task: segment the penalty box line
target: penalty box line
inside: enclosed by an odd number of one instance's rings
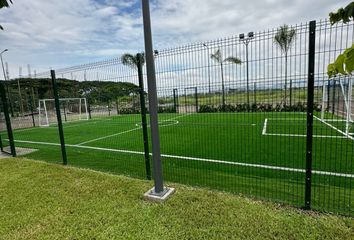
[[[86,144],[109,138],[124,134],[138,130],[143,128],[140,126],[135,128],[121,132],[109,135],[97,138],[76,144],[77,146],[81,146]],[[192,114],[186,114],[188,115],[184,115],[175,117],[168,119],[160,121],[162,122],[171,121],[180,118],[185,117],[190,115]],[[179,123],[178,120],[176,124],[178,124]],[[168,126],[172,126],[170,125],[165,125]],[[175,124],[171,124],[174,125],[176,125]],[[161,127],[163,127],[162,125]]]
[[[173,159],[186,160],[203,162],[212,163],[217,163],[221,164],[238,166],[265,169],[292,172],[302,173],[306,173],[305,169],[294,168],[275,166],[268,165],[247,163],[239,162],[233,162],[221,160],[201,158],[184,156],[173,155],[165,154],[161,154],[161,157]],[[95,147],[78,145],[66,144],[66,146],[74,148],[86,149],[93,150],[122,153],[140,155],[146,154],[143,152],[127,150],[119,149],[115,149]],[[354,174],[352,174],[333,172],[316,170],[312,170],[313,174],[329,176],[341,177],[350,178],[354,178]],[[33,141],[15,140],[15,142],[21,143],[36,144],[41,145],[60,146],[60,143],[37,142]],[[9,139],[3,139],[7,141]],[[153,153],[148,153],[151,155]]]
[[[262,135],[267,136],[275,136],[292,137],[307,137],[307,135],[301,134],[291,134],[273,133],[268,133],[267,130],[268,120],[302,120],[306,121],[306,119],[275,119],[277,118],[270,119],[266,118],[264,122],[263,128],[262,131]],[[323,135],[312,135],[313,137],[320,138],[348,138],[352,139],[352,137],[345,135],[346,136],[341,136]],[[316,118],[315,115],[314,117]]]

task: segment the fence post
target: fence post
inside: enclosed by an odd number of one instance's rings
[[[178,99],[178,94],[176,94],[177,90],[178,89],[173,89],[173,94],[174,108],[174,112],[177,113],[178,109],[178,100],[177,97]]]
[[[33,103],[31,95],[30,95],[28,91],[28,100],[31,113],[32,123],[33,127],[35,127],[35,125],[34,112],[33,108],[32,101]]]
[[[198,113],[198,91],[196,86],[195,89],[195,97],[196,109],[196,113]]]
[[[313,122],[314,100],[314,78],[315,56],[315,39],[316,21],[311,21],[309,24],[309,44],[308,67],[308,82],[307,105],[307,125],[306,148],[306,163],[305,196],[305,209],[311,209],[311,191],[312,169],[312,164],[313,132]]]
[[[8,100],[6,94],[5,85],[4,87],[4,82],[0,81],[0,92],[1,98],[3,105],[3,109],[5,117],[6,124],[9,141],[12,156],[15,157],[16,157],[16,152],[13,134],[10,117],[9,115],[8,106]]]
[[[63,163],[65,165],[67,165],[67,158],[65,145],[64,134],[63,129],[61,116],[59,99],[57,85],[56,81],[55,72],[54,70],[51,70],[52,85],[53,89],[53,93],[55,101],[55,105],[57,118],[59,135],[60,139],[61,148]]]
[[[146,172],[146,176],[148,180],[151,180],[151,176],[150,159],[149,153],[148,134],[146,116],[146,111],[144,91],[143,75],[142,66],[142,59],[143,55],[139,53],[137,54],[138,62],[138,66],[137,64],[138,70],[139,87],[140,99],[141,110],[142,126],[143,134],[144,152],[145,160]]]
[[[118,97],[116,97],[116,107],[117,115],[119,115],[119,106]]]
[[[150,13],[149,0],[142,0],[143,23],[144,27],[144,37],[146,57],[146,64],[148,84],[149,103],[151,132],[152,146],[153,166],[154,188],[146,193],[145,197],[152,200],[164,201],[169,195],[173,193],[174,189],[172,188],[164,188],[163,181],[162,166],[160,148],[160,144],[158,122],[157,105],[158,101],[157,96],[157,91],[154,60],[151,29]]]
[[[254,84],[254,104],[257,105],[257,86],[255,81]]]
[[[91,112],[91,108],[89,100],[87,100],[87,105],[88,109],[89,119],[92,119]]]

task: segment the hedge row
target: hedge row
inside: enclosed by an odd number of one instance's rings
[[[253,112],[307,112],[307,103],[299,102],[291,105],[277,104],[269,104],[265,103],[261,104],[254,104],[250,105],[250,111]],[[234,104],[236,105],[229,104],[223,105],[225,106],[219,105],[200,105],[198,109],[199,114],[200,113],[225,112],[248,112],[248,104]],[[141,109],[128,108],[123,108],[119,109],[119,114],[139,114]],[[175,113],[176,109],[173,107],[159,107],[158,110],[159,113]],[[316,103],[314,105],[314,111],[321,111],[321,105]]]
[[[299,102],[297,103],[292,105],[276,104],[253,104],[249,106],[251,112],[305,112],[307,109],[307,104],[305,103]],[[202,113],[219,112],[247,112],[248,110],[248,104],[237,104],[235,105],[227,104],[223,106],[221,105],[217,106],[205,105],[201,105],[199,108],[198,112]],[[314,107],[314,111],[321,111],[321,105],[315,103]]]

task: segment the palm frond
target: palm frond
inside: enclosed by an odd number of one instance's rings
[[[222,55],[220,49],[219,49],[213,54],[211,54],[211,59],[212,59],[218,63],[222,63]]]
[[[278,30],[274,38],[274,40],[275,42],[284,54],[288,54],[287,53],[295,40],[296,36],[296,32],[295,29],[289,29],[288,25],[282,25]]]
[[[134,55],[127,53],[123,55],[122,54],[121,60],[122,64],[130,67],[135,69],[136,67],[137,69],[137,63],[136,59],[137,60]]]
[[[12,0],[0,0],[0,8],[7,7],[9,7],[9,3],[13,4],[11,3],[13,3]]]
[[[4,7],[9,7],[9,2],[12,4],[13,3],[12,0],[0,0],[0,9]],[[0,24],[0,30],[4,30],[4,29]]]
[[[225,59],[224,62],[229,62],[235,64],[241,64],[242,62],[239,58],[235,57],[229,57]]]

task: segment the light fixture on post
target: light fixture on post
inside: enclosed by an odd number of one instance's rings
[[[250,106],[249,91],[249,68],[248,51],[248,46],[252,39],[253,41],[254,37],[254,33],[253,32],[249,32],[247,37],[246,39],[244,34],[240,34],[239,36],[239,40],[244,44],[245,44],[246,48],[246,76],[247,80],[246,85],[247,103],[248,112],[250,110]]]

